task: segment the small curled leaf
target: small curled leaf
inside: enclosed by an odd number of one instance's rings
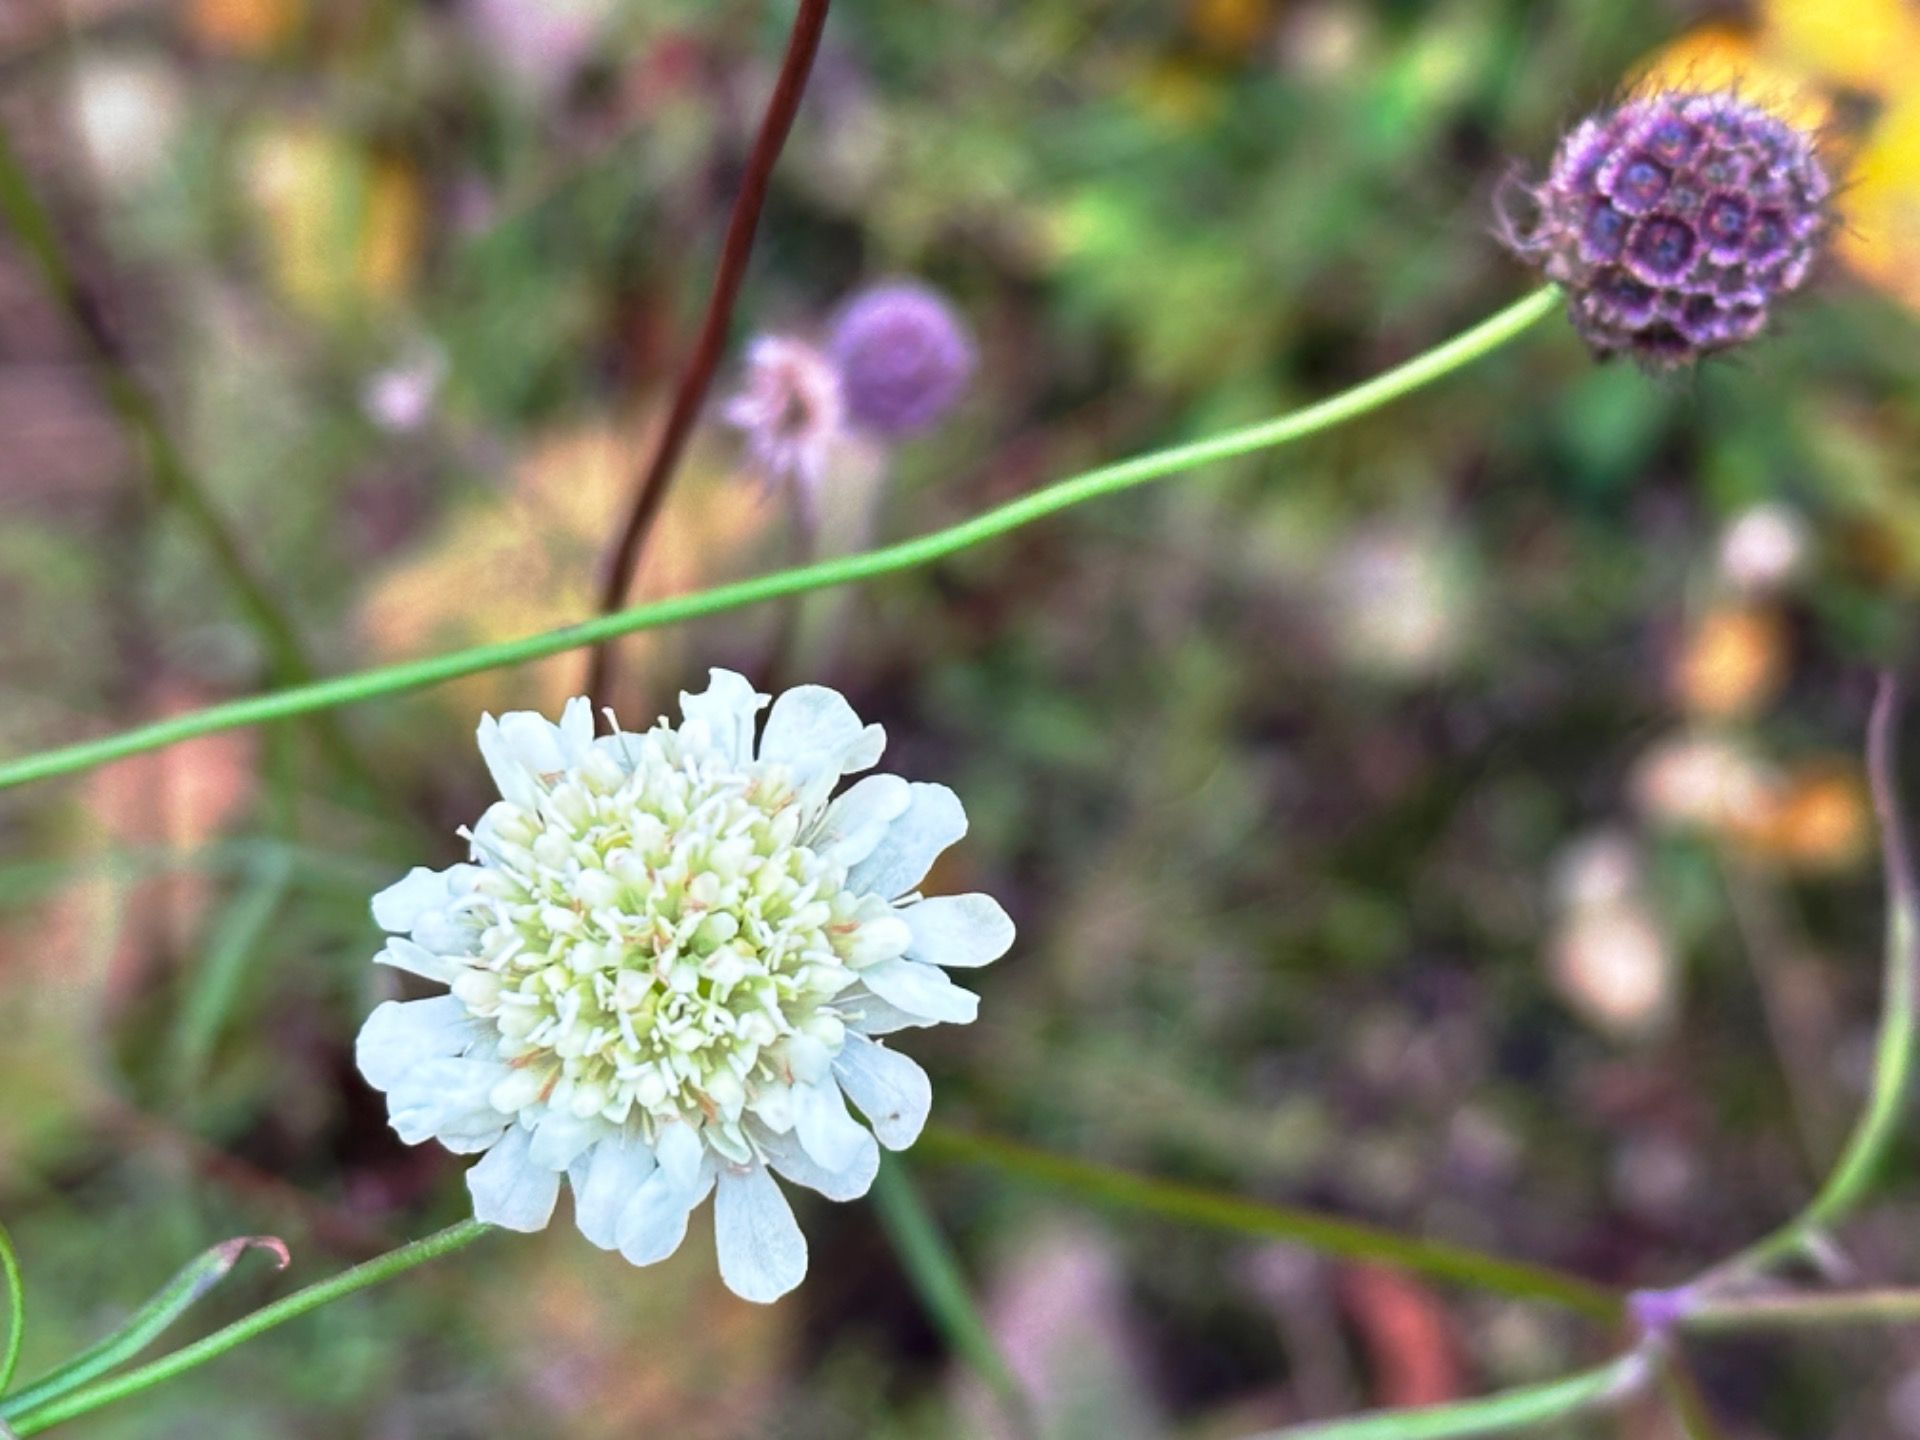
[[[239,1236],[213,1245],[180,1269],[115,1331],[53,1371],[0,1402],[0,1423],[79,1387],[134,1357],[181,1317],[183,1313],[219,1284],[250,1249],[261,1249],[272,1255],[277,1270],[285,1269],[291,1258],[287,1245],[276,1236]],[[18,1310],[13,1335],[18,1335]]]

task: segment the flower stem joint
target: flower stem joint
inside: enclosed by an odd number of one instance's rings
[[[1637,98],[1585,120],[1563,139],[1544,182],[1520,187],[1535,211],[1530,225],[1502,212],[1498,231],[1508,247],[1566,290],[1571,322],[1597,355],[1627,354],[1649,369],[1672,369],[1751,339],[1764,329],[1775,303],[1805,283],[1830,224],[1831,183],[1809,135],[1733,93],[1668,92]]]

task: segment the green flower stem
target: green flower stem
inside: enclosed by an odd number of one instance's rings
[[[1344,1420],[1293,1427],[1256,1437],[1252,1440],[1440,1440],[1517,1433],[1565,1420],[1577,1413],[1613,1405],[1633,1394],[1645,1382],[1650,1367],[1642,1355],[1631,1353],[1597,1368],[1563,1379],[1452,1404],[1378,1412]]]
[[[1778,1261],[1805,1252],[1856,1207],[1871,1184],[1902,1125],[1915,1056],[1916,1003],[1920,998],[1920,938],[1916,933],[1916,915],[1920,913],[1909,838],[1899,797],[1896,752],[1901,693],[1894,677],[1883,672],[1869,722],[1867,746],[1868,776],[1880,829],[1889,914],[1880,1028],[1871,1091],[1865,1108],[1832,1173],[1809,1204],[1791,1220],[1696,1283],[1706,1289],[1714,1282],[1752,1276]]]
[[[134,372],[102,317],[99,305],[68,264],[56,230],[14,148],[4,122],[0,120],[0,212],[37,268],[46,292],[69,317],[82,338],[99,389],[125,430],[132,452],[146,462],[158,500],[175,508],[197,533],[265,651],[272,679],[281,685],[311,681],[316,673],[292,620],[250,566],[240,542],[170,435],[151,397]],[[337,723],[329,716],[316,721],[316,733],[329,758],[363,793],[376,798],[385,793]]]
[[[918,1148],[933,1157],[986,1166],[1006,1175],[1073,1192],[1107,1205],[1164,1216],[1179,1221],[1287,1242],[1329,1255],[1375,1261],[1419,1274],[1511,1297],[1550,1304],[1601,1322],[1616,1322],[1626,1314],[1624,1296],[1603,1286],[1541,1266],[1498,1258],[1440,1241],[1412,1238],[1381,1228],[1301,1209],[1261,1203],[1051,1153],[1009,1141],[929,1125]]]
[[[1558,308],[1559,291],[1545,286],[1441,345],[1345,392],[1284,416],[1094,469],[1065,479],[953,526],[876,549],[770,573],[748,580],[648,603],[549,632],[386,666],[225,703],[100,738],[0,763],[0,789],[69,773],[218,731],[275,721],[519,664],[614,638],[812,591],[908,571],[993,539],[1083,503],[1207,465],[1269,449],[1332,429],[1441,379],[1516,338]]]
[[[1705,1335],[1808,1329],[1832,1326],[1895,1324],[1920,1321],[1920,1291],[1888,1289],[1847,1292],[1763,1294],[1700,1302],[1678,1322],[1683,1331]]]
[[[1026,1397],[977,1306],[961,1270],[901,1160],[888,1154],[883,1159],[871,1192],[878,1216],[925,1308],[950,1345],[992,1389],[1019,1433],[1034,1432]]]
[[[471,1218],[368,1261],[269,1304],[207,1336],[136,1369],[79,1388],[8,1418],[16,1436],[27,1437],[142,1391],[207,1362],[274,1327],[352,1293],[365,1289],[474,1242],[493,1228]]]
[[[4,1395],[17,1368],[24,1336],[25,1305],[23,1280],[11,1239],[4,1226],[0,1224],[0,1274],[3,1274],[8,1307],[8,1324],[4,1351],[0,1349],[0,1395]]]

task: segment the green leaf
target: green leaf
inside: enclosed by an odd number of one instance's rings
[[[277,1268],[284,1269],[290,1258],[285,1243],[272,1236],[242,1236],[216,1244],[183,1267],[118,1329],[53,1371],[0,1402],[0,1419],[9,1419],[84,1384],[138,1354],[224,1278],[248,1249],[260,1248],[274,1255]],[[0,1367],[0,1374],[10,1373],[11,1365]],[[18,1336],[18,1308],[13,1335]],[[0,1253],[11,1256],[2,1243]]]
[[[1518,1433],[1626,1398],[1645,1380],[1648,1366],[1637,1352],[1575,1376],[1460,1403],[1376,1413],[1345,1420],[1283,1429],[1252,1440],[1434,1440]]]
[[[25,1314],[24,1287],[15,1252],[9,1235],[4,1226],[0,1226],[0,1271],[3,1271],[8,1303],[9,1317],[5,1350],[0,1353],[0,1394],[4,1394],[16,1369],[23,1339]]]

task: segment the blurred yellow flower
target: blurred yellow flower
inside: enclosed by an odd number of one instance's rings
[[[273,51],[293,34],[304,17],[303,0],[191,0],[186,17],[190,33],[207,48],[239,54],[257,55]]]
[[[1755,712],[1776,694],[1786,675],[1786,631],[1776,611],[1760,606],[1725,605],[1706,613],[1685,640],[1672,670],[1672,689],[1683,710],[1696,717],[1724,719]]]
[[[1891,86],[1914,88],[1916,66],[1920,66],[1920,9],[1909,0],[1761,0],[1759,11],[1770,50],[1792,58],[1801,68],[1826,80],[1871,93],[1881,93]]]
[[[631,486],[641,440],[607,426],[550,434],[533,442],[520,463],[509,495],[468,504],[451,515],[416,555],[375,584],[362,611],[362,626],[381,657],[400,657],[448,647],[501,640],[569,624],[593,613],[601,553]],[[763,503],[758,490],[710,463],[696,448],[661,516],[633,600],[681,592],[743,572],[777,507]],[[523,669],[490,672],[460,680],[440,691],[460,713],[530,706],[554,711],[578,686],[584,660],[571,651]],[[621,642],[626,675],[644,675],[646,662],[676,655],[682,630],[639,633]]]
[[[411,287],[421,247],[426,211],[413,169],[396,160],[374,156],[344,137],[312,123],[271,127],[258,136],[246,154],[246,177],[276,289],[290,304],[320,319],[400,298]]]

